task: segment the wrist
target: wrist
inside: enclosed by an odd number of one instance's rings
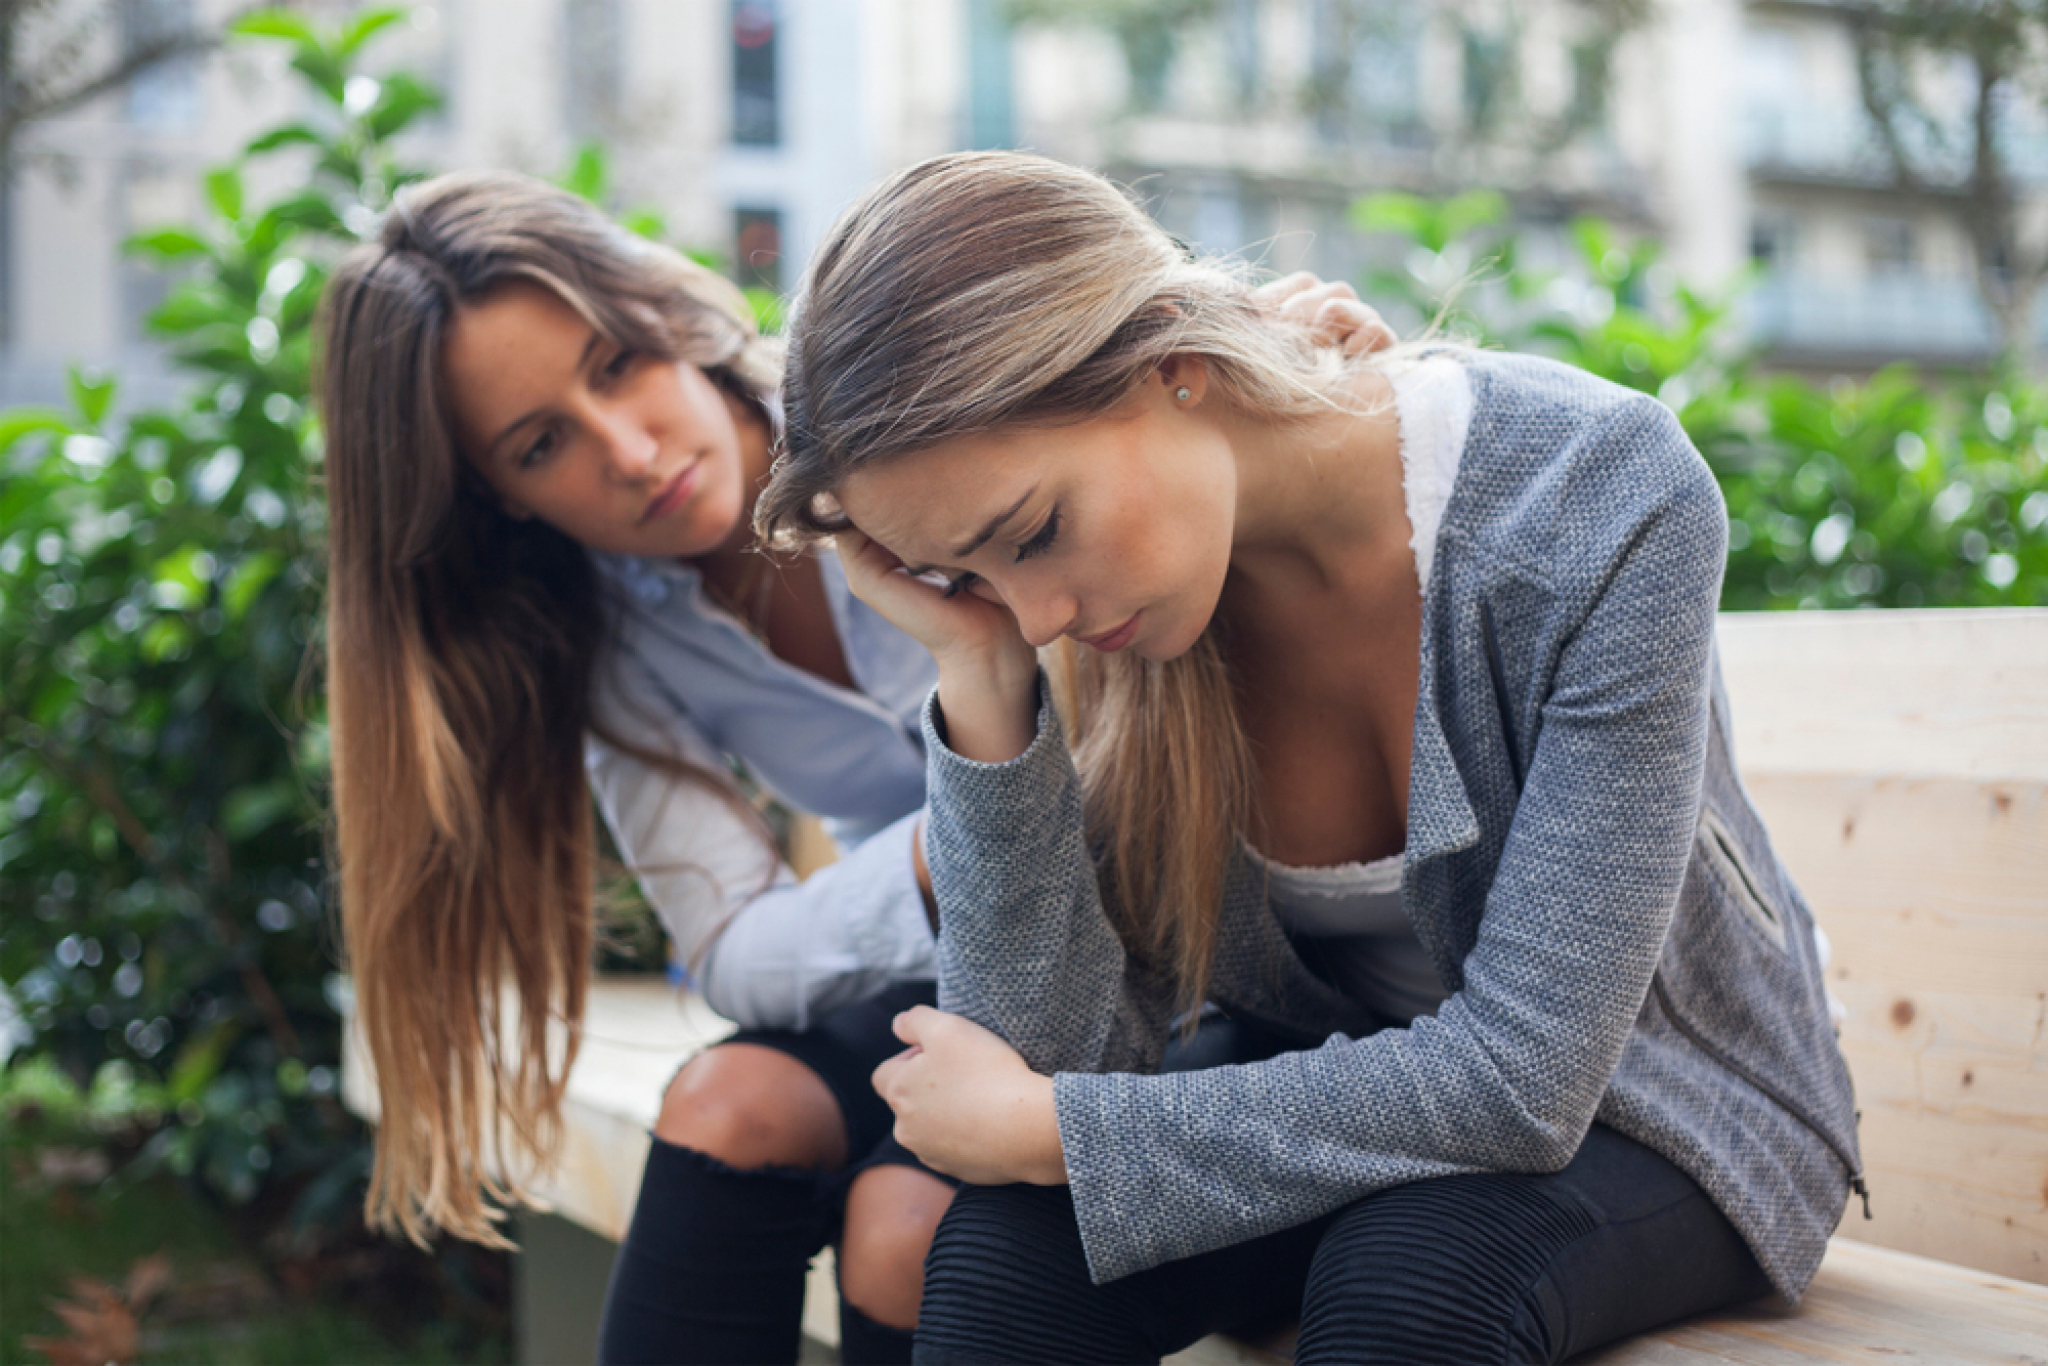
[[[1058,1125],[1055,1081],[1053,1077],[1034,1075],[1034,1094],[1028,1131],[1032,1136],[1032,1156],[1024,1180],[1031,1184],[1060,1187],[1069,1183]]]
[[[1035,655],[1027,651],[1016,655],[992,654],[951,655],[939,660],[938,704],[944,720],[946,740],[955,753],[976,762],[996,764],[1012,761],[1028,749],[1037,733],[1037,667]]]

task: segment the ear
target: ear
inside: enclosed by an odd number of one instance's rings
[[[1167,357],[1158,367],[1157,374],[1164,387],[1168,401],[1173,407],[1183,410],[1190,409],[1200,404],[1205,396],[1209,377],[1208,367],[1203,357],[1187,354],[1176,354]],[[1184,388],[1188,396],[1184,399],[1179,396]]]

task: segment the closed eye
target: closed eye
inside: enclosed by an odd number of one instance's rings
[[[539,434],[527,447],[518,458],[517,466],[521,471],[533,468],[545,461],[555,448],[557,443],[557,432],[552,428],[545,428]]]
[[[635,350],[621,348],[602,368],[601,374],[607,378],[617,378],[627,373],[640,356]]]
[[[1017,546],[1015,554],[1015,562],[1021,562],[1043,553],[1051,548],[1057,539],[1063,515],[1056,505],[1042,527],[1028,539]]]
[[[980,576],[968,570],[955,578],[948,581],[942,592],[943,598],[950,599],[970,589],[974,583],[979,581]]]

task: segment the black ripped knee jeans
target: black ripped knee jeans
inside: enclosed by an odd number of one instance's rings
[[[929,1258],[915,1360],[933,1366],[1002,1362],[1152,1362],[1213,1331],[1256,1332],[1300,1316],[1296,1363],[1458,1363],[1552,1363],[1672,1320],[1761,1296],[1771,1288],[1746,1245],[1700,1187],[1662,1156],[1606,1127],[1595,1126],[1568,1167],[1550,1175],[1486,1174],[1438,1178],[1381,1191],[1309,1224],[1096,1286],[1090,1282],[1068,1189],[1015,1186],[962,1189],[940,1228]]]

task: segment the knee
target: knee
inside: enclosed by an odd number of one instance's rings
[[[1520,1360],[1516,1324],[1538,1310],[1537,1283],[1557,1250],[1590,1227],[1584,1210],[1552,1201],[1523,1177],[1474,1175],[1419,1182],[1372,1196],[1336,1220],[1317,1248],[1303,1296],[1298,1363]]]
[[[991,1187],[963,1186],[955,1195],[937,1231],[926,1264],[925,1314],[946,1310],[971,1317],[989,1313],[1010,1313],[1028,1320],[1073,1295],[1086,1295],[1091,1285],[1078,1228],[1066,1189],[1018,1185]]]
[[[921,1351],[928,1346],[950,1360],[1039,1362],[1126,1361],[1158,1360],[1163,1350],[1147,1331],[1142,1303],[1129,1281],[1098,1287],[1091,1280],[1068,1189],[1018,1185],[999,1187],[962,1187],[936,1233],[926,1267],[925,1291],[917,1331]]]
[[[950,1185],[914,1167],[893,1164],[875,1167],[858,1175],[849,1191],[838,1263],[841,1293],[856,1309],[877,1322],[900,1329],[915,1329],[923,1289],[925,1260],[937,1228],[954,1195]]]
[[[669,1085],[653,1132],[664,1141],[703,1152],[738,1169],[778,1166],[826,1170],[846,1163],[845,1121],[830,1090],[812,1069],[779,1050],[751,1044],[729,1044],[709,1049],[686,1065]]]

